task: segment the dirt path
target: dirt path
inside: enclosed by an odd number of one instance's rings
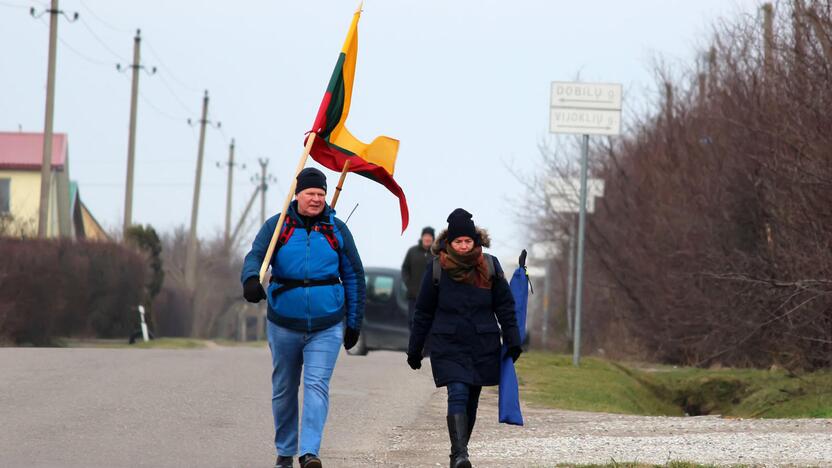
[[[475,433],[469,447],[475,467],[548,467],[563,463],[604,463],[632,461],[661,464],[671,461],[689,461],[703,463],[772,466],[815,466],[832,467],[832,419],[772,420],[752,420],[724,419],[717,417],[647,417],[565,411],[524,407],[525,428],[497,423],[497,391],[488,391],[483,394]],[[413,424],[397,429],[386,462],[391,466],[447,466],[448,436],[444,425],[445,409],[445,393],[440,391],[435,393],[425,410]]]

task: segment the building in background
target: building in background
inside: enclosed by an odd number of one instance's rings
[[[72,218],[73,230],[74,238],[101,241],[106,241],[111,239],[104,229],[91,213],[87,207],[81,200],[80,193],[77,182],[71,180],[70,185],[70,214]]]
[[[0,217],[6,234],[24,237],[36,237],[40,199],[43,134],[27,132],[0,132]],[[48,216],[47,237],[62,237],[76,239],[84,239],[107,240],[108,236],[83,203],[77,185],[70,181],[69,170],[68,139],[67,134],[55,133],[53,137],[53,145],[51,179],[48,201]]]

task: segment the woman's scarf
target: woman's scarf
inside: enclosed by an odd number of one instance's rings
[[[477,246],[467,253],[461,253],[454,251],[449,242],[440,253],[440,264],[443,270],[445,270],[452,280],[462,283],[470,284],[478,288],[486,289],[490,289],[492,285],[492,279],[488,272],[486,261],[482,253],[482,246]]]

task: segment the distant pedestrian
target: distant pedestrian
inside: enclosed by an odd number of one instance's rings
[[[451,445],[450,468],[471,468],[467,446],[475,424],[480,393],[483,386],[499,385],[500,376],[501,345],[500,334],[507,347],[507,353],[515,362],[522,352],[512,293],[497,259],[482,252],[482,248],[490,246],[490,239],[486,231],[475,226],[471,214],[462,209],[456,209],[448,216],[448,229],[439,235],[433,247],[438,276],[434,274],[433,265],[427,269],[423,277],[417,301],[407,356],[408,365],[415,370],[421,368],[422,352],[426,338],[430,336],[431,349],[430,360],[436,387],[446,386],[448,395],[447,423]]]
[[[416,301],[427,264],[433,258],[430,249],[435,239],[435,232],[432,227],[428,226],[423,228],[419,240],[416,245],[411,246],[407,252],[401,267],[401,277],[407,288],[408,312],[408,324],[412,327]]]
[[[275,253],[270,260],[272,274],[267,295],[260,284],[259,271],[280,215],[273,216],[262,226],[245,258],[241,276],[245,297],[250,303],[268,299],[267,316],[267,335],[272,357],[272,406],[275,428],[276,468],[293,468],[293,456],[300,453],[300,468],[322,468],[319,451],[329,405],[329,384],[342,341],[347,350],[357,343],[363,318],[365,299],[365,278],[362,263],[349,229],[326,203],[326,179],[322,171],[307,167],[297,176],[296,200],[290,205],[282,227]],[[298,411],[298,392],[302,374],[304,387],[303,412]]]

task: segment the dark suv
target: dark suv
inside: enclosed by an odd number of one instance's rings
[[[401,351],[407,351],[409,338],[408,307],[406,296],[406,287],[401,279],[400,271],[393,268],[365,267],[365,274],[367,291],[364,321],[358,343],[348,353],[352,355],[366,355],[369,350],[381,349]]]

